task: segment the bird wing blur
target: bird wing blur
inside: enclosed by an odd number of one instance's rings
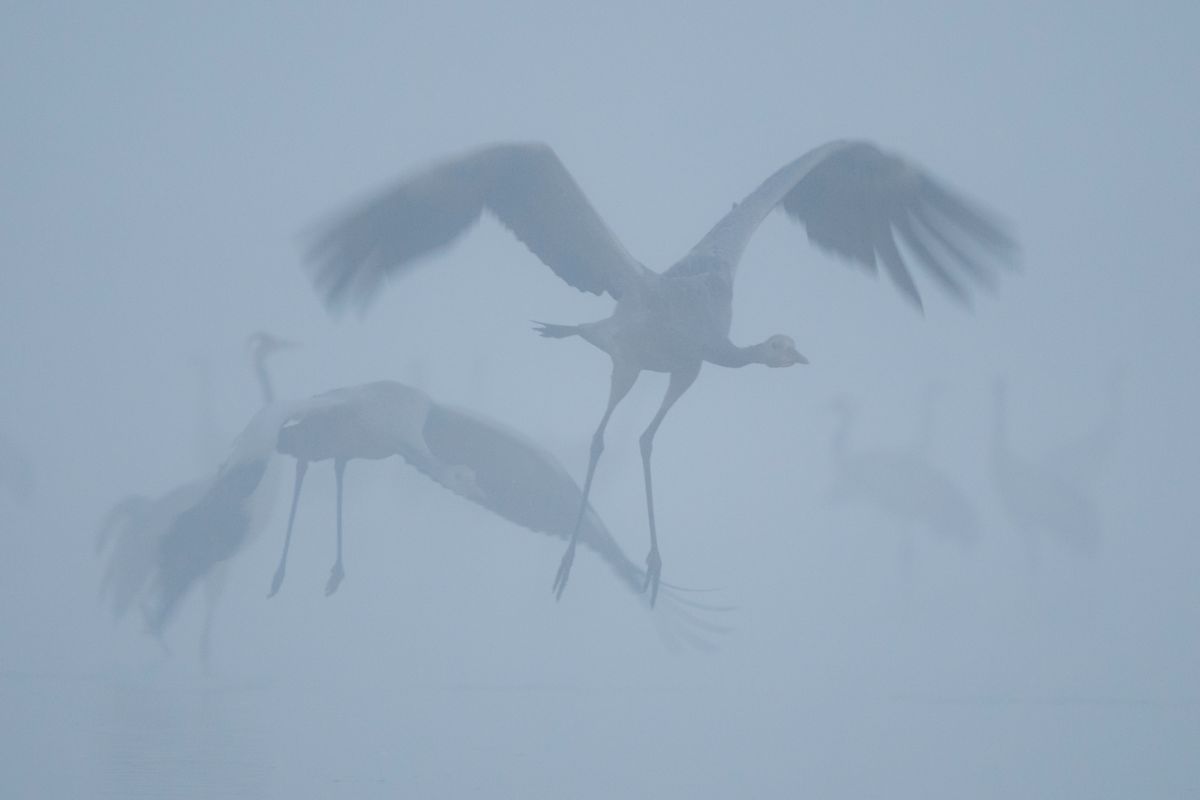
[[[429,412],[424,431],[429,450],[441,463],[466,466],[471,469],[481,492],[480,496],[462,495],[517,525],[566,540],[571,534],[582,493],[575,481],[556,458],[516,431],[468,411],[436,404]],[[640,593],[643,573],[620,548],[598,515],[589,507],[580,534],[581,542],[601,556],[624,582]],[[410,461],[414,466],[436,480],[436,475],[420,462]],[[444,483],[448,488],[461,494],[457,487]]]
[[[875,273],[879,261],[904,297],[919,309],[923,304],[907,262],[897,245],[897,234],[914,259],[957,301],[969,303],[969,284],[988,287],[994,282],[994,262],[1011,256],[1015,249],[1014,240],[990,214],[963,198],[914,165],[867,142],[835,141],[814,149],[777,171],[720,220],[680,263],[666,273],[673,276],[711,269],[726,271],[731,278],[751,237],[768,214],[778,206],[806,228],[809,241]]]
[[[363,311],[388,275],[405,273],[419,258],[451,243],[478,221],[484,209],[490,212],[562,279],[581,291],[618,297],[644,270],[611,232],[551,148],[543,144],[499,144],[453,159],[411,176],[329,223],[316,238],[309,255],[315,286],[329,308],[340,309],[349,305]]]
[[[147,627],[152,634],[159,636],[192,586],[217,564],[233,556],[245,542],[253,517],[251,502],[267,470],[270,455],[229,462],[199,499],[175,517],[158,544],[153,595],[145,607]]]
[[[277,431],[291,408],[288,404],[278,402],[267,406],[254,415],[235,441],[231,452],[214,477],[203,484],[202,490],[191,503],[174,514],[158,538],[151,594],[143,609],[150,632],[159,637],[192,586],[215,566],[235,554],[249,537],[255,524],[264,520],[256,515],[253,502],[273,457]]]

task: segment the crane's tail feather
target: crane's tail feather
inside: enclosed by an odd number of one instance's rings
[[[694,609],[704,612],[713,613],[732,613],[738,610],[738,606],[728,605],[717,605],[704,603],[675,595],[671,595],[671,601],[676,605]]]
[[[658,599],[658,606],[652,614],[656,630],[665,647],[674,652],[690,649],[706,652],[715,652],[721,649],[719,640],[735,631],[735,627],[725,622],[729,617],[721,617],[737,610],[735,606],[704,603],[682,595],[682,591],[664,584]]]
[[[678,618],[689,626],[710,634],[723,635],[730,633],[735,630],[734,626],[714,622],[686,609],[677,607],[671,609],[668,613]]]
[[[707,653],[715,653],[721,650],[720,646],[715,643],[701,634],[688,630],[684,628],[680,628],[674,632],[676,639],[681,639],[689,646],[694,649]]]
[[[664,601],[665,597],[659,596],[659,606],[652,615],[656,632],[665,646],[672,652],[679,652],[690,649],[709,653],[718,652],[721,648],[720,640],[735,630],[732,626],[724,625],[705,619],[693,612]]]
[[[575,325],[564,325],[545,323],[534,320],[532,323],[535,331],[544,337],[551,338],[565,338],[580,334],[579,326]]]
[[[724,591],[724,587],[702,587],[696,588],[677,585],[664,581],[659,581],[661,587],[671,589],[677,592],[692,593],[715,593]]]

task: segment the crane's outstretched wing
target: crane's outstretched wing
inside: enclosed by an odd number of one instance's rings
[[[385,277],[410,269],[419,258],[451,243],[479,219],[485,209],[491,212],[560,277],[579,290],[599,294],[606,292],[616,297],[644,271],[605,224],[551,148],[543,144],[499,144],[445,162],[410,177],[331,222],[318,235],[308,255],[316,288],[329,308],[338,309],[350,304],[362,311],[378,291]]]
[[[425,422],[424,437],[431,460],[407,457],[410,463],[442,485],[516,524],[530,530],[569,541],[583,496],[580,488],[557,459],[526,436],[505,425],[464,410],[432,403]],[[681,588],[666,584],[659,598],[663,613],[655,615],[656,627],[667,645],[683,645],[706,650],[715,648],[714,637],[729,632],[730,628],[711,619],[713,614],[732,609],[708,605],[683,597]],[[597,513],[589,507],[578,536],[581,544],[597,554],[632,594],[645,598],[645,573],[623,550]],[[470,469],[474,490],[465,493],[461,485],[442,480],[447,464]]]
[[[468,411],[436,404],[430,407],[424,426],[424,439],[434,460],[432,464],[409,458],[412,465],[460,495],[462,488],[442,482],[439,471],[430,468],[441,464],[461,466],[471,469],[475,491],[464,496],[502,517],[526,529],[566,539],[570,537],[582,497],[579,487],[555,457],[512,429]],[[620,548],[596,513],[589,509],[580,532],[581,543],[601,556],[630,589],[640,594],[644,577],[641,570]]]
[[[181,485],[159,497],[129,496],[120,501],[106,514],[96,538],[96,550],[98,554],[107,549],[107,557],[100,585],[100,599],[109,605],[115,618],[122,618],[137,599],[141,598],[154,572],[161,539],[170,528],[175,517],[197,501],[207,489],[211,479],[201,478]]]
[[[727,271],[731,278],[751,236],[769,213],[780,205],[791,217],[805,225],[810,242],[875,272],[879,260],[903,295],[919,309],[922,301],[905,258],[897,245],[896,233],[916,261],[955,299],[968,304],[970,282],[989,288],[994,281],[996,262],[1014,255],[1015,242],[993,216],[954,192],[911,163],[865,142],[836,141],[817,147],[779,170],[736,206],[667,274],[687,274],[716,269]]]
[[[270,452],[257,457],[234,460],[226,463],[201,497],[177,515],[157,544],[155,571],[151,596],[143,607],[148,632],[159,638],[177,610],[179,604],[193,586],[218,564],[235,554],[245,541],[253,520],[252,499],[267,469]]]
[[[148,596],[142,606],[148,632],[159,638],[178,609],[179,604],[195,584],[206,576],[219,564],[238,552],[253,532],[265,521],[255,504],[269,499],[259,490],[274,454],[278,431],[297,404],[276,401],[258,411],[235,440],[230,453],[215,475],[197,484],[198,488],[183,507],[175,509],[154,538],[153,569]]]

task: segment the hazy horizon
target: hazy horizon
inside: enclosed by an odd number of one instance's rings
[[[429,4],[5,7],[0,30],[5,176],[0,186],[0,438],[32,463],[33,493],[0,488],[0,530],[9,549],[0,574],[0,795],[16,797],[632,796],[1181,797],[1200,791],[1198,521],[1190,486],[1200,471],[1200,392],[1188,343],[1200,340],[1193,220],[1200,209],[1200,113],[1187,88],[1198,71],[1194,7],[1019,3],[980,8],[925,1],[914,4],[567,7],[533,2],[457,9]],[[655,440],[655,500],[666,582],[713,590],[716,653],[667,649],[645,604],[583,550],[561,603],[550,594],[563,542],[513,526],[463,501],[396,460],[351,462],[346,474],[346,580],[333,598],[322,595],[334,551],[334,472],[326,461],[310,468],[282,592],[266,599],[285,529],[292,463],[283,458],[271,522],[232,562],[214,624],[211,674],[197,660],[203,597],[193,592],[159,648],[134,613],[116,623],[97,600],[103,564],[93,545],[103,514],[129,493],[155,495],[214,471],[261,403],[245,340],[262,329],[302,343],[270,362],[276,392],[289,399],[372,380],[401,380],[519,430],[556,456],[579,483],[608,388],[609,359],[582,341],[540,339],[528,322],[576,323],[606,318],[614,303],[572,290],[492,218],[382,291],[365,315],[329,316],[302,266],[306,245],[321,222],[408,172],[483,144],[512,140],[547,141],[630,253],[655,270],[671,266],[744,194],[791,158],[839,137],[863,138],[909,158],[1002,217],[1020,242],[1019,267],[963,309],[920,274],[925,314],[914,313],[894,287],[808,244],[804,229],[775,213],[751,240],[737,278],[732,339],[744,345],[784,332],[812,364],[788,369],[706,367]],[[1007,388],[1006,446],[1014,459],[1054,467],[1054,451],[1089,434],[1108,437],[1064,491],[1096,514],[1094,546],[1023,537],[993,475],[996,385]],[[904,452],[952,481],[973,534],[963,542],[854,498],[833,446],[842,408],[855,407],[845,453]],[[647,374],[613,417],[591,502],[626,553],[641,566],[648,546],[638,438],[656,409],[667,379]]]

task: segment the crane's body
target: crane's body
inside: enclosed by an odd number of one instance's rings
[[[1064,469],[1063,451],[1052,451],[1047,459],[1028,458],[1014,451],[1009,440],[1007,390],[1001,381],[994,388],[994,415],[991,448],[989,460],[992,478],[1005,515],[1023,537],[1030,571],[1036,577],[1040,567],[1041,538],[1046,537],[1081,555],[1092,555],[1099,549],[1101,540],[1101,516],[1096,502],[1079,475],[1072,475],[1070,469]],[[1095,471],[1107,458],[1114,443],[1111,433],[1115,430],[1115,411],[1084,442],[1088,460],[1081,465],[1087,474]]]
[[[728,358],[733,347],[728,338],[732,321],[732,287],[720,274],[710,274],[676,276],[654,275],[622,297],[611,316],[604,320],[579,326],[579,335],[620,363],[639,370],[669,373],[697,368],[703,360],[719,363]]]
[[[870,506],[904,526],[919,526],[943,538],[968,546],[979,537],[979,520],[974,504],[961,487],[947,472],[932,461],[928,452],[932,433],[932,396],[926,398],[925,420],[916,440],[907,446],[851,447],[849,441],[855,410],[848,399],[839,397],[834,406],[840,420],[833,439],[833,479],[829,493],[830,499],[838,503]]]
[[[704,361],[728,367],[762,364],[777,368],[807,363],[790,338],[778,334],[748,348],[730,342],[734,277],[746,245],[763,220],[778,207],[805,224],[811,241],[874,272],[881,263],[898,289],[918,309],[922,302],[894,235],[898,234],[915,260],[954,298],[968,303],[967,281],[990,287],[994,273],[972,250],[981,247],[1006,255],[1014,245],[1005,232],[984,213],[915,166],[868,143],[842,140],[819,146],[782,167],[736,205],[673,268],[654,273],[631,256],[593,208],[551,148],[541,143],[498,144],[451,159],[407,178],[333,221],[318,239],[311,253],[317,288],[331,309],[350,304],[364,310],[390,274],[406,272],[424,256],[458,237],[488,209],[562,279],[581,291],[612,296],[618,304],[609,318],[580,325],[540,324],[539,332],[551,338],[580,336],[612,357],[613,367],[608,403],[593,438],[577,521],[581,525],[609,417],[645,369],[671,375],[661,406],[641,438],[650,540],[646,585],[653,603],[661,571],[656,531],[650,462],[654,436],[666,413],[695,380]],[[557,597],[564,591],[576,547],[573,536],[553,585]]]

